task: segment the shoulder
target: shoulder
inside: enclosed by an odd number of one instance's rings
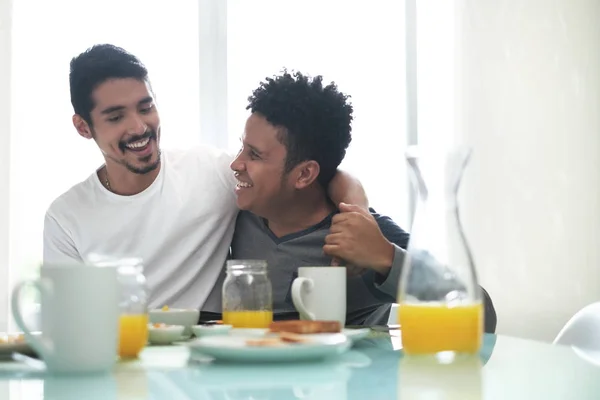
[[[226,162],[228,164],[233,160],[233,156],[230,152],[207,145],[197,145],[188,149],[173,149],[163,150],[165,158],[170,165],[174,167],[183,167],[191,165],[200,165],[220,167],[219,164]]]
[[[251,211],[241,210],[238,214],[236,224],[236,230],[249,228],[254,227],[263,227],[262,219],[258,216],[250,212]]]
[[[93,180],[97,179],[96,171],[85,180],[73,186],[52,201],[45,214],[56,219],[59,218],[67,212],[72,213],[83,207],[91,206],[93,202],[97,197],[96,193],[97,189],[96,182]]]
[[[77,224],[82,220],[85,215],[89,215],[95,208],[95,204],[98,200],[98,192],[100,188],[98,182],[94,181],[97,177],[95,172],[85,180],[73,186],[56,198],[52,202],[46,211],[44,219],[44,237],[51,236],[55,236],[63,232],[73,232],[76,228]]]
[[[186,177],[195,181],[212,182],[213,177],[219,181],[222,189],[231,193],[232,198],[234,197],[233,192],[236,182],[232,171],[230,165],[234,158],[233,154],[227,151],[206,145],[200,145],[184,150],[170,150],[164,153],[169,169]]]

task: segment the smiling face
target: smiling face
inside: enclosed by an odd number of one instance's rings
[[[154,97],[148,82],[132,78],[117,78],[107,80],[99,85],[92,93],[92,98],[94,106],[90,113],[91,124],[87,123],[82,117],[76,114],[73,118],[73,122],[79,133],[88,139],[93,138],[102,152],[107,162],[117,164],[136,174],[145,174],[156,169],[160,163],[160,118],[154,101]]]
[[[278,138],[279,131],[262,116],[254,113],[247,120],[243,137],[241,150],[231,165],[239,182],[236,188],[237,204],[240,209],[247,210],[264,217],[285,206],[286,202],[292,197],[295,188],[294,181],[294,170],[284,174],[285,163],[287,152],[285,147]]]

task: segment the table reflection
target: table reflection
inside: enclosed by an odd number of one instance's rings
[[[482,360],[478,355],[466,357],[461,357],[447,363],[441,362],[433,357],[402,357],[399,362],[398,389],[398,399],[425,400],[437,399],[442,400],[478,400],[483,398]]]
[[[495,347],[496,338],[490,335],[486,336],[478,363],[458,365],[451,368],[420,363],[402,356],[398,334],[384,336],[379,335],[357,342],[351,350],[335,358],[319,362],[264,364],[247,364],[212,362],[209,358],[192,356],[183,348],[148,349],[139,362],[121,363],[112,375],[55,377],[38,372],[13,375],[11,385],[21,388],[11,392],[9,400],[63,399],[104,399],[102,400],[147,399],[187,400],[196,399],[234,400],[243,399],[341,399],[419,399],[416,394],[428,387],[442,392],[452,382],[462,382],[459,387],[469,389],[473,399],[481,390],[480,374],[476,373],[490,359]],[[32,387],[39,387],[35,396],[23,397]]]

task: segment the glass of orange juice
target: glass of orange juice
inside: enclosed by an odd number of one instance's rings
[[[99,267],[111,267],[117,269],[120,289],[120,297],[119,338],[118,355],[122,358],[136,358],[147,343],[148,337],[148,312],[147,307],[148,293],[142,258],[116,258],[95,254],[88,255],[88,261]]]
[[[121,285],[121,300],[120,304],[121,310],[119,329],[119,356],[122,358],[136,358],[147,343],[148,337],[148,319],[147,302],[148,298],[146,281],[143,271],[144,268],[141,259],[135,258],[121,260],[118,269],[119,280]]]
[[[471,150],[465,147],[438,151],[425,151],[413,146],[408,149],[407,157],[418,193],[410,240],[400,280],[398,299],[398,315],[404,354],[437,354],[441,353],[464,354],[476,354],[481,347],[483,334],[483,316],[482,293],[479,286],[473,260],[459,219],[457,194],[463,172],[470,158]]]
[[[223,323],[238,328],[268,328],[273,319],[272,302],[272,286],[267,274],[267,262],[260,260],[227,260],[227,276],[224,282],[222,294],[223,314]]]

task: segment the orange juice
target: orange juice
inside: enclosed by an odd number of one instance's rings
[[[483,331],[483,307],[481,303],[469,305],[450,307],[440,303],[426,304],[400,304],[398,312],[403,350],[407,354],[432,354],[444,351],[453,351],[459,353],[477,353],[481,347]]]
[[[268,328],[273,320],[273,311],[260,310],[262,311],[227,311],[223,312],[223,324],[231,325],[235,328]]]
[[[119,332],[119,356],[126,358],[134,358],[138,356],[139,352],[143,349],[147,342],[148,338],[148,314],[142,314],[136,315],[130,314],[120,315]]]

